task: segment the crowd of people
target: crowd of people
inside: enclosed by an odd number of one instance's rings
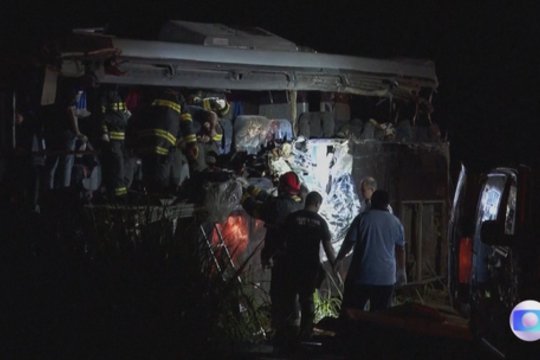
[[[103,86],[98,90],[92,89],[93,103],[87,105],[92,111],[80,106],[87,94],[81,87],[72,84],[58,87],[54,104],[36,106],[29,101],[18,101],[15,117],[14,151],[7,156],[1,178],[5,188],[30,210],[39,212],[41,197],[51,190],[77,190],[85,200],[114,202],[126,200],[133,193],[177,194],[183,182],[196,174],[214,170],[218,158],[223,152],[223,131],[221,120],[231,109],[225,98],[199,96],[202,94],[183,94],[174,88],[157,88],[149,90],[138,96],[135,102],[120,91],[117,86]]]
[[[185,96],[175,89],[164,88],[138,100],[136,109],[130,110],[117,87],[105,87],[100,91],[98,112],[99,126],[98,136],[86,136],[78,121],[88,115],[78,107],[82,91],[72,86],[58,89],[57,101],[34,112],[19,106],[15,118],[15,150],[8,164],[3,179],[21,199],[14,199],[33,211],[39,212],[40,194],[56,189],[78,189],[85,197],[110,201],[124,201],[134,191],[146,194],[178,194],[187,179],[199,184],[201,174],[214,173],[217,159],[223,152],[223,131],[219,121],[231,109],[226,100],[213,97]],[[395,285],[406,283],[403,225],[393,213],[388,193],[378,189],[375,179],[368,177],[362,180],[359,190],[365,203],[351,225],[337,256],[331,244],[332,237],[327,222],[318,213],[324,198],[318,193],[305,191],[297,174],[291,171],[279,176],[277,197],[254,186],[246,186],[241,204],[248,214],[265,222],[266,232],[261,258],[263,266],[271,269],[272,278],[270,291],[272,325],[275,331],[274,344],[277,348],[288,348],[292,341],[309,339],[312,335],[315,310],[313,294],[323,281],[325,272],[321,264],[319,250],[321,244],[335,273],[344,273],[344,259],[352,251],[352,259],[347,269],[342,307],[342,316],[349,308],[365,309],[368,302],[372,312],[390,307]],[[301,312],[299,330],[290,324],[298,323],[297,296]],[[102,182],[95,178],[98,167],[102,169]],[[233,170],[242,171],[242,166],[234,165]]]

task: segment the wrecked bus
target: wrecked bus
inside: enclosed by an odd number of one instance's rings
[[[67,78],[87,78],[92,85],[86,94],[89,110],[100,84],[115,84],[127,93],[141,89],[157,87],[173,87],[182,89],[187,94],[198,91],[228,99],[231,104],[230,116],[224,119],[225,153],[243,150],[255,155],[277,138],[293,145],[267,164],[275,171],[296,170],[309,189],[324,193],[326,207],[321,210],[333,229],[334,245],[338,250],[347,227],[361,206],[357,190],[360,180],[366,176],[375,176],[380,187],[389,191],[393,208],[404,224],[406,231],[409,279],[413,282],[424,282],[446,276],[446,233],[448,198],[449,143],[441,136],[431,118],[431,99],[439,85],[432,61],[404,59],[383,60],[352,56],[325,54],[298,45],[260,28],[237,28],[216,24],[170,21],[163,26],[158,37],[152,40],[120,38],[99,29],[77,29],[48,48],[48,59],[40,64],[39,93],[35,97],[41,106],[53,102],[57,82]],[[15,107],[27,89],[19,84],[1,91],[2,147],[8,149],[15,146]],[[273,120],[284,120],[290,124],[291,135],[283,136],[269,130]],[[254,125],[253,137],[243,138],[239,135],[249,132],[241,124]]]

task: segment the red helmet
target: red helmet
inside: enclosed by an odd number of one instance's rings
[[[298,194],[300,191],[300,182],[298,177],[296,173],[292,171],[290,171],[281,175],[279,179],[279,186],[282,190],[287,192],[291,194]]]

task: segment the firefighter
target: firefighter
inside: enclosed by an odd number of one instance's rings
[[[153,100],[143,116],[137,130],[138,143],[137,148],[142,160],[143,181],[148,191],[159,193],[172,190],[176,191],[182,176],[181,152],[178,147],[183,148],[189,159],[194,162],[198,156],[198,148],[196,142],[196,136],[193,131],[192,118],[191,113],[183,112],[177,92],[172,89],[163,89],[157,98]]]
[[[286,311],[284,301],[284,294],[285,266],[283,246],[284,246],[283,237],[280,231],[286,217],[293,212],[302,209],[303,202],[300,196],[301,186],[297,173],[291,171],[285,173],[279,177],[278,196],[275,197],[256,187],[249,187],[243,197],[242,204],[248,214],[265,222],[266,232],[263,248],[261,252],[261,262],[264,268],[271,267],[271,283],[270,287],[271,309],[272,326],[275,332],[274,345],[278,347],[283,345],[283,341],[287,338],[285,331]]]
[[[223,125],[224,117],[229,114],[231,106],[225,99],[218,97],[208,97],[202,98],[199,93],[197,93],[188,97],[189,108],[199,113],[197,115],[192,113],[195,122],[198,122],[195,118],[202,115],[202,118],[197,118],[202,126],[206,127],[206,129],[201,129],[202,133],[209,136],[209,140],[204,141],[207,143],[211,142],[218,154],[224,153],[226,149],[224,136],[225,134],[225,129]],[[208,113],[213,113],[213,115],[204,114],[199,110],[196,109],[201,109]],[[233,134],[228,134],[226,135],[230,136]]]
[[[188,104],[193,105],[199,106],[208,111],[214,111],[221,119],[228,114],[230,110],[230,105],[225,99],[215,96],[202,97],[202,93],[200,91],[195,94],[190,95],[188,98]]]
[[[230,110],[230,104],[224,99],[216,97],[207,97],[202,100],[204,110],[205,109],[213,112],[218,116],[211,121],[212,129],[212,134],[211,138],[216,148],[218,154],[222,154],[226,152],[226,141],[230,139],[225,139],[225,136],[232,136],[232,134],[226,133],[224,125],[225,117],[229,114]]]
[[[128,192],[125,180],[125,134],[130,114],[121,98],[116,90],[106,90],[103,102],[102,111],[102,139],[104,143],[103,148],[104,157],[103,162],[105,167],[104,172],[105,182],[108,193],[114,198],[121,198],[126,196]]]
[[[196,134],[198,145],[202,152],[201,157],[200,155],[193,167],[195,171],[203,171],[208,166],[205,154],[212,152],[220,153],[220,148],[223,136],[221,128],[220,128],[217,114],[213,111],[204,109],[203,107],[196,105],[187,105],[185,110],[190,114],[193,120],[194,130]]]

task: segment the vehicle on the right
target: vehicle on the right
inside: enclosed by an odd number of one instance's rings
[[[497,167],[482,173],[469,172],[463,165],[457,184],[448,229],[449,257],[449,271],[448,276],[451,301],[455,308],[470,319],[470,327],[476,339],[489,347],[502,358],[540,358],[540,341],[528,342],[519,339],[513,334],[510,315],[514,306],[525,300],[540,301],[540,192],[538,171],[532,167],[523,165],[512,167]],[[533,326],[530,331],[536,331]]]

